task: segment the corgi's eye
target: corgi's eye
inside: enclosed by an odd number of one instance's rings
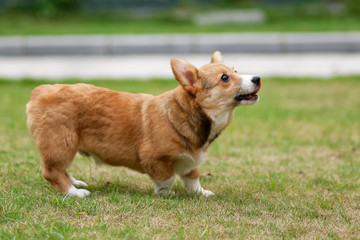
[[[228,75],[224,74],[221,76],[221,81],[226,82],[228,82],[230,79]]]
[[[234,70],[235,73],[237,73],[237,70]]]

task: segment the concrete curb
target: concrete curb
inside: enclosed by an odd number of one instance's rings
[[[175,57],[180,57],[187,60],[196,67],[200,67],[210,61],[211,54],[178,54],[160,55],[133,55],[111,56],[34,56],[0,57],[0,78],[11,79],[18,79],[27,78],[36,79],[59,80],[70,78],[85,79],[129,79],[144,80],[154,78],[174,79],[170,64],[170,58]],[[226,65],[233,66],[240,74],[251,74],[260,76],[264,78],[274,76],[311,77],[320,79],[333,76],[350,75],[360,75],[360,70],[359,66],[360,58],[360,54],[333,53],[319,54],[303,54],[296,53],[292,54],[223,54]]]
[[[167,34],[145,35],[89,35],[85,36],[81,35],[61,36],[18,36],[0,37],[0,55],[6,56],[67,55],[103,55],[158,54],[208,54],[216,50],[219,50],[225,53],[294,53],[301,52],[324,53],[349,53],[360,52],[360,32],[333,32],[329,33],[255,33],[233,34],[229,33],[223,34]]]

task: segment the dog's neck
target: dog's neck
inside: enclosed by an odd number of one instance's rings
[[[182,136],[186,139],[187,144],[187,148],[194,150],[200,148],[207,148],[220,134],[229,124],[232,118],[234,108],[231,108],[213,111],[205,111],[195,100],[195,99],[180,86],[172,91],[170,100],[166,109],[167,115],[170,122],[174,129]]]
[[[179,86],[171,92],[171,96],[167,105],[166,110],[169,121],[174,129],[185,139],[188,150],[194,150],[200,148],[206,144],[210,135],[211,130],[212,120],[195,101],[193,96],[192,96],[181,87]]]

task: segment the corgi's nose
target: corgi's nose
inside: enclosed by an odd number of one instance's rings
[[[251,80],[255,85],[259,85],[260,83],[261,78],[257,76],[254,76]]]

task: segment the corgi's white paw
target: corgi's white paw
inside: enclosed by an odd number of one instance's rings
[[[203,196],[208,197],[214,195],[214,193],[208,190],[204,190],[201,186],[199,180],[199,178],[195,179],[191,179],[183,176],[181,178],[185,187],[189,193],[194,192],[199,193],[197,194],[202,194]]]
[[[89,191],[85,189],[77,189],[76,187],[72,186],[71,186],[68,191],[67,195],[71,196],[72,197],[78,197],[82,198],[86,196],[89,196],[90,195],[90,191]]]
[[[209,197],[215,195],[212,191],[208,190],[202,190],[202,195],[206,197]]]
[[[89,186],[84,182],[80,180],[78,180],[72,177],[69,177],[68,179],[73,186],[77,187],[81,188],[79,187],[83,187],[85,188]]]

